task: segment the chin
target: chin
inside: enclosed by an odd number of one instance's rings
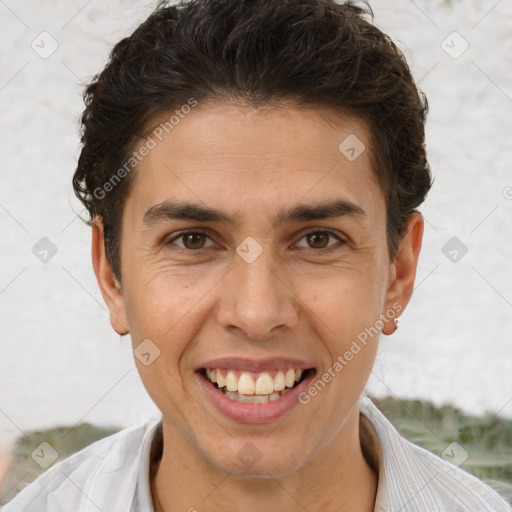
[[[298,443],[292,446],[285,447],[276,439],[274,443],[262,438],[251,440],[239,441],[223,444],[226,448],[221,459],[217,457],[210,458],[210,463],[223,473],[242,478],[276,478],[283,477],[301,468],[306,462],[304,454],[304,443]],[[298,449],[300,445],[302,455],[298,458]],[[226,451],[231,452],[231,456],[226,457]]]

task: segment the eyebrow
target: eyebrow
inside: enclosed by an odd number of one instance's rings
[[[149,226],[162,221],[177,220],[190,220],[200,222],[216,222],[235,227],[240,225],[240,215],[231,216],[222,211],[198,204],[178,201],[165,201],[148,208],[143,217],[143,223]],[[337,199],[329,201],[324,201],[314,204],[300,204],[285,210],[280,210],[272,220],[272,227],[276,228],[288,223],[299,221],[310,221],[340,217],[349,215],[362,218],[366,217],[366,212],[358,205],[347,200]]]

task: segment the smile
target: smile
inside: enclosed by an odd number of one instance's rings
[[[308,370],[290,368],[286,370],[273,370],[260,373],[213,368],[204,370],[204,375],[211,382],[230,399],[237,402],[249,404],[261,404],[277,400],[301,382],[303,377]]]
[[[195,373],[199,387],[207,400],[224,416],[240,423],[262,424],[272,422],[285,417],[299,404],[299,395],[307,389],[317,373],[316,368],[303,361],[286,358],[271,358],[264,361],[260,361],[234,357],[228,357],[205,362],[196,369]]]

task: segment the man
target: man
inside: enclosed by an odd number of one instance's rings
[[[93,266],[115,331],[132,337],[137,366],[147,391],[163,414],[161,421],[138,425],[102,440],[54,466],[21,493],[4,510],[129,511],[385,511],[502,511],[511,510],[495,492],[472,476],[403,439],[362,392],[374,363],[380,333],[391,334],[411,297],[423,233],[423,218],[417,210],[432,184],[424,147],[425,99],[418,93],[404,58],[391,41],[366,19],[366,10],[325,0],[197,0],[170,7],[161,6],[130,36],[117,44],[105,69],[86,89],[81,156],[72,184],[91,215]]]

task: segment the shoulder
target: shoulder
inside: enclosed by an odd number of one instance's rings
[[[58,509],[79,511],[99,508],[112,511],[122,510],[125,503],[129,506],[123,510],[129,510],[136,486],[142,451],[146,440],[150,438],[160,420],[150,420],[127,428],[94,443],[52,466],[24,489],[12,500],[3,507],[3,512],[43,512]]]
[[[476,510],[480,512],[512,512],[512,508],[490,487],[477,478],[451,463],[409,441],[399,433],[371,401],[368,397],[362,397],[360,401],[360,411],[369,421],[374,430],[373,434],[379,447],[379,486],[377,498],[382,502],[381,508],[376,507],[375,511],[399,509],[403,512],[412,512],[428,510],[435,510],[441,512],[472,512]],[[454,443],[453,447],[447,447],[456,462],[464,448]]]

